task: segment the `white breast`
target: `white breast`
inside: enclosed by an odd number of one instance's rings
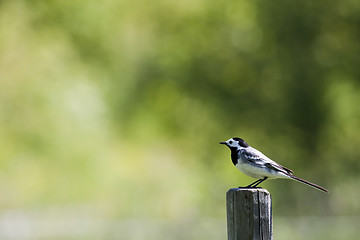
[[[280,172],[270,171],[265,168],[261,168],[253,166],[253,165],[241,163],[236,164],[236,166],[240,171],[247,175],[251,177],[260,179],[265,177],[272,178],[287,178],[289,177]]]

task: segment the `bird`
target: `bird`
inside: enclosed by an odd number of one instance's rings
[[[259,179],[244,188],[256,188],[259,184],[268,179],[282,178],[295,180],[310,186],[318,190],[328,193],[329,191],[325,188],[298,177],[294,176],[292,170],[281,165],[272,160],[266,156],[258,150],[252,147],[241,138],[235,137],[223,142],[219,143],[226,145],[231,151],[231,159],[233,163],[240,171],[249,176]]]

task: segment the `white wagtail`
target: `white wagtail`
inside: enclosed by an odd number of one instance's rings
[[[284,167],[267,157],[262,153],[256,149],[249,146],[243,139],[235,137],[230,139],[225,142],[220,142],[220,144],[223,144],[229,147],[231,151],[231,158],[233,163],[240,171],[249,176],[254,178],[258,178],[258,180],[245,187],[253,188],[257,186],[262,182],[269,178],[269,179],[278,178],[286,178],[296,180],[317,189],[328,193],[328,190],[322,187],[310,182],[292,175],[293,171],[285,167]]]

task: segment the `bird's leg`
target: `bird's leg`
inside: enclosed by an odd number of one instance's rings
[[[258,183],[259,181],[263,181],[263,179],[259,179],[249,185],[247,186],[246,187],[246,188],[250,188],[253,187],[254,184],[259,184]],[[255,186],[256,186],[257,185],[255,185]]]
[[[260,179],[260,181],[256,183],[256,184],[252,186],[254,188],[261,183],[267,179],[269,178],[267,177],[262,178],[264,179]]]

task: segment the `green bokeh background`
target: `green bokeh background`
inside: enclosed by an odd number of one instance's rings
[[[231,163],[229,150],[217,143],[236,136],[244,138],[248,143],[279,163],[294,170],[296,175],[328,188],[331,194],[325,194],[293,181],[279,180],[266,181],[261,185],[272,193],[275,239],[356,239],[360,223],[360,80],[360,2],[356,0],[333,1],[195,0],[174,1],[166,0],[106,0],[102,1],[32,0],[0,0],[0,239],[226,239],[225,193],[230,188],[248,184],[254,180],[239,172]]]

